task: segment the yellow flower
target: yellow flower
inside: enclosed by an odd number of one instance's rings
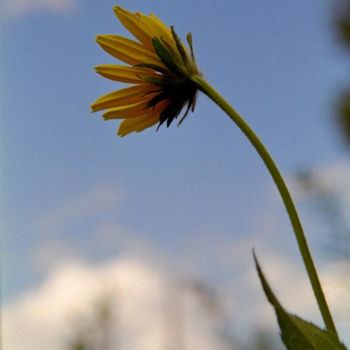
[[[197,88],[190,78],[193,74],[198,74],[193,51],[191,33],[187,35],[190,51],[182,43],[172,27],[168,27],[158,18],[154,14],[146,15],[139,13],[132,13],[120,7],[115,7],[114,11],[120,21],[134,36],[138,41],[131,40],[117,35],[98,35],[96,40],[103,49],[114,57],[128,64],[129,66],[110,64],[101,65],[96,67],[96,71],[104,77],[118,82],[129,83],[134,85],[107,94],[96,100],[91,106],[92,111],[106,110],[103,115],[105,120],[114,119],[124,119],[120,125],[117,135],[124,136],[132,132],[139,132],[158,123],[158,127],[164,123],[168,126],[178,117],[183,108],[187,103],[187,109],[179,123],[183,121],[189,110],[194,110]]]

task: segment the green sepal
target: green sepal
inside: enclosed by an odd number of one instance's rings
[[[157,131],[161,125],[165,122],[166,122],[166,126],[169,127],[174,119],[176,119],[180,113],[182,109],[183,105],[180,103],[176,102],[172,102],[162,111],[159,117],[159,126],[158,124]]]
[[[165,66],[172,72],[176,75],[180,73],[180,71],[171,54],[168,50],[161,42],[158,38],[153,38],[152,41],[153,46],[158,56]]]
[[[176,44],[177,48],[180,53],[184,64],[186,64],[188,60],[188,58],[186,52],[180,39],[174,29],[174,26],[171,26],[171,32],[174,40]]]
[[[190,110],[191,110],[193,113],[195,108],[196,102],[196,94],[193,94],[189,99],[187,102],[187,105],[186,110],[184,114],[181,118],[179,122],[178,121],[178,126],[180,126],[188,114]]]
[[[139,76],[139,78],[151,84],[152,84],[163,87],[165,84],[165,80],[163,78],[159,78],[152,76]]]
[[[151,107],[153,108],[160,102],[168,98],[169,97],[167,93],[163,92],[161,92],[155,96],[149,101],[147,102],[146,107],[147,108]]]
[[[322,329],[310,322],[306,321],[295,315],[288,313],[283,307],[275,296],[266,279],[259,264],[254,251],[253,254],[256,267],[264,292],[268,300],[274,308],[281,332],[281,337],[284,344],[288,350],[346,350],[345,344],[340,343],[334,333],[324,329]]]
[[[180,126],[185,119],[189,112],[191,108],[191,101],[190,99],[187,103],[187,106],[184,114],[179,121],[177,125]]]
[[[188,43],[190,48],[191,53],[191,57],[194,63],[196,63],[194,52],[193,45],[192,34],[193,33],[189,32],[186,37]]]

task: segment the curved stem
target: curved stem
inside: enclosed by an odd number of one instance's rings
[[[255,133],[240,115],[225,101],[223,97],[200,76],[195,75],[190,78],[197,85],[199,89],[219,106],[231,119],[240,129],[245,135],[254,147],[262,159],[269,171],[276,185],[281,196],[291,222],[302,258],[316,299],[323,319],[327,329],[332,332],[338,337],[336,329],[328,306],[322,289],[314,263],[311,255],[303,229],[294,204],[290,194],[283,178],[275,163],[266,148]]]

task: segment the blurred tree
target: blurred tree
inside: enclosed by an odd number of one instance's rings
[[[296,175],[296,179],[300,188],[306,195],[307,205],[315,215],[316,219],[320,222],[322,227],[328,238],[324,246],[327,251],[333,258],[350,260],[350,222],[347,210],[347,201],[346,194],[342,193],[342,183],[335,186],[321,179],[317,172],[305,171]]]
[[[245,346],[244,346],[242,350],[284,350],[285,348],[282,344],[282,342],[277,343],[270,333],[262,331],[257,331],[252,338],[251,343]]]
[[[338,0],[335,12],[334,21],[333,21],[335,29],[336,34],[339,42],[348,50],[348,54],[350,54],[350,0]],[[337,121],[342,132],[346,142],[350,147],[350,87],[343,92],[336,103],[336,109]]]
[[[218,349],[229,350],[280,350],[284,349],[282,344],[274,334],[258,330],[252,330],[252,336],[248,343],[249,344],[242,344],[242,336],[235,334],[234,327],[235,321],[229,313],[227,306],[214,288],[210,286],[206,283],[200,280],[193,279],[186,282],[190,289],[197,300],[198,311],[200,314],[202,319],[207,318],[212,325],[213,331],[217,338],[217,344],[220,344]]]
[[[350,89],[346,90],[348,91],[343,92],[343,94],[338,98],[337,107],[337,114],[338,124],[339,124],[346,142],[350,147]]]
[[[73,334],[72,338],[68,343],[67,350],[106,350],[117,349],[117,345],[116,334],[117,330],[116,328],[117,324],[113,310],[113,301],[110,296],[103,295],[93,307],[93,315],[88,319],[82,315],[80,315],[76,329],[73,329]]]
[[[92,349],[88,347],[87,341],[84,337],[82,338],[77,337],[77,338],[72,340],[68,346],[68,349],[71,350],[87,350]]]
[[[164,333],[164,340],[159,345],[162,350],[174,349],[179,350],[191,350],[189,338],[192,336],[193,326],[199,326],[202,332],[211,333],[211,339],[215,340],[215,346],[210,350],[281,350],[282,348],[276,336],[257,330],[250,339],[248,344],[244,344],[240,336],[234,335],[234,322],[230,321],[228,307],[224,304],[223,300],[217,293],[215,289],[200,279],[190,278],[183,279],[172,276],[164,281],[164,299],[160,309],[162,322],[159,323],[160,331]],[[123,342],[119,341],[118,332],[128,333],[128,329],[123,329],[118,321],[118,314],[115,305],[115,301],[110,297],[102,296],[96,303],[86,309],[86,315],[79,315],[79,319],[72,328],[73,335],[67,345],[66,350],[128,350],[122,346]],[[198,325],[188,324],[199,318]],[[123,299],[118,301],[122,303]]]
[[[333,186],[326,186],[319,178],[317,173],[311,169],[306,169],[295,176],[296,179],[303,192],[307,194],[308,204],[322,222],[323,226],[327,230],[329,239],[325,245],[327,252],[331,253],[333,257],[350,259],[350,225],[348,219],[349,215],[346,211],[346,206],[342,198],[342,193]],[[333,3],[334,14],[332,23],[337,41],[345,50],[346,54],[350,55],[350,0],[338,0]],[[345,89],[338,97],[335,105],[336,119],[339,128],[347,145],[350,146],[350,87]]]
[[[336,32],[341,43],[345,45],[349,50],[350,48],[350,1],[348,0],[339,0],[336,9],[335,13],[336,13],[334,21]]]

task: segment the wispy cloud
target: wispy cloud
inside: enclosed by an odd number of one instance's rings
[[[45,10],[51,12],[60,14],[64,14],[69,12],[76,8],[79,0],[3,0],[1,6],[2,6],[1,13],[1,18],[6,19],[10,19],[25,15],[38,10]]]
[[[105,212],[118,209],[117,207],[121,194],[120,190],[114,185],[108,184],[102,184],[85,193],[79,194],[75,194],[70,197],[65,199],[61,204],[53,208],[43,212],[41,216],[37,221],[37,225],[39,229],[46,237],[50,232],[51,236],[55,236],[58,232],[62,234],[66,229],[70,225],[81,222],[85,220],[100,217]]]
[[[98,251],[115,249],[115,251],[122,249],[130,245],[131,235],[125,235],[125,230],[120,228],[117,224],[115,219],[122,195],[122,191],[118,187],[113,184],[107,183],[102,183],[86,192],[80,193],[75,193],[65,199],[60,203],[53,207],[43,211],[41,214],[34,222],[35,229],[37,233],[37,240],[36,247],[32,250],[32,254],[30,268],[36,273],[41,274],[45,274],[57,265],[67,260],[78,259],[84,260],[84,257],[88,256],[91,250]],[[111,217],[115,220],[113,222],[109,221]]]

